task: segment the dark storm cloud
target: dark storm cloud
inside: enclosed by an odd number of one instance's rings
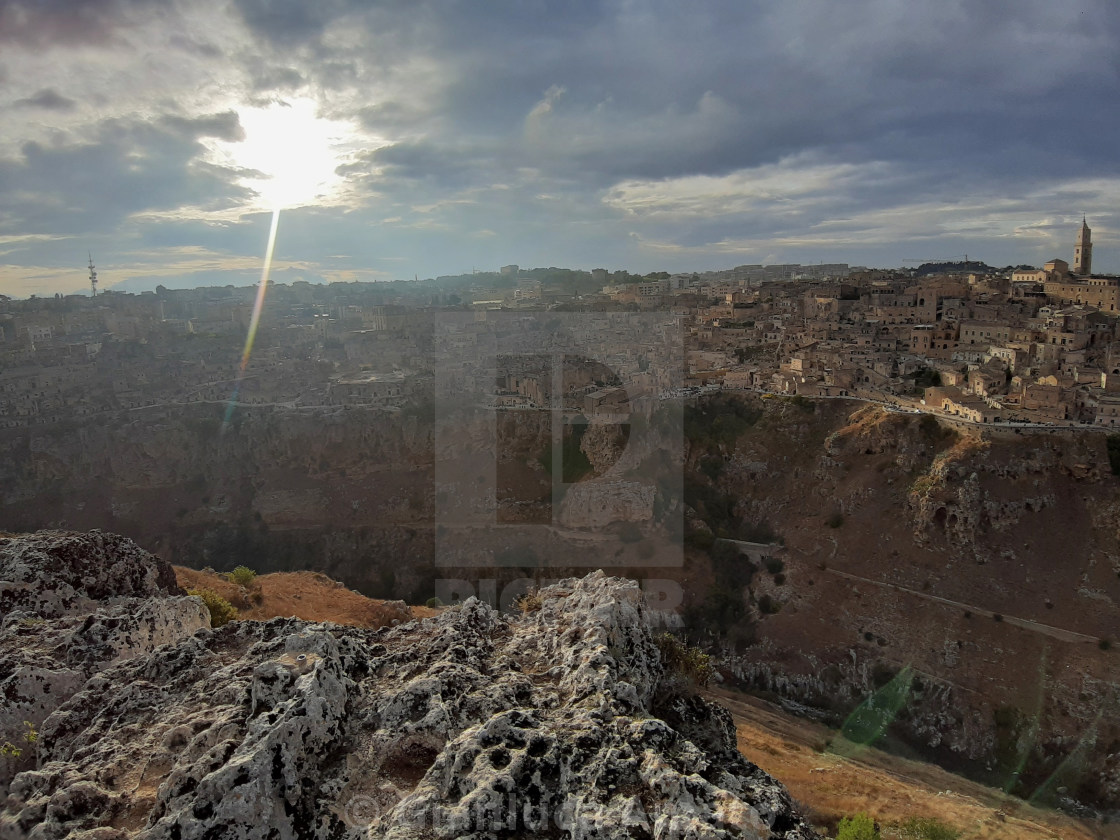
[[[13,103],[16,108],[37,108],[56,111],[73,111],[77,105],[75,101],[59,94],[55,89],[45,88],[28,97],[17,100]]]
[[[311,3],[304,0],[236,0],[234,5],[250,28],[276,45],[289,46],[316,39],[329,22],[347,10],[347,3],[337,0],[317,0]]]
[[[229,111],[220,113],[188,118],[170,115],[160,118],[160,124],[177,136],[193,139],[211,137],[233,142],[243,140],[245,135],[236,112]]]
[[[23,47],[32,47],[81,44],[104,45],[114,40],[117,29],[126,23],[136,8],[156,6],[155,0],[0,0],[0,43],[8,42]]]
[[[154,123],[138,120],[111,119],[100,123],[91,142],[24,143],[19,158],[0,160],[0,233],[13,235],[35,233],[64,234],[111,230],[132,213],[197,205],[217,209],[247,198],[247,192],[234,184],[237,172],[195,163],[203,150],[198,137],[219,136],[235,140],[240,129],[234,114],[214,114],[191,119],[167,116]]]
[[[427,181],[441,189],[451,189],[470,185],[484,178],[487,171],[493,174],[494,150],[463,143],[456,144],[446,143],[438,144],[425,141],[396,143],[367,153],[357,162],[341,169],[344,174],[368,174],[367,184],[372,187],[394,183],[400,184],[402,190],[408,189],[407,182],[419,180]]]
[[[945,249],[986,246],[1012,254],[1060,228],[1067,213],[1097,212],[1104,244],[1120,182],[1114,141],[1120,122],[1120,9],[1110,0],[997,0],[924,4],[887,0],[849,2],[722,0],[697,5],[668,0],[474,3],[427,0],[236,0],[231,4],[181,0],[171,13],[134,0],[0,2],[0,41],[17,31],[31,44],[108,43],[138,20],[192,21],[167,38],[170,56],[137,58],[136,87],[122,92],[142,97],[149,67],[166,70],[179,58],[215,68],[207,82],[223,94],[213,112],[240,105],[314,97],[326,118],[352,121],[369,141],[338,168],[352,192],[347,207],[286,211],[280,243],[308,257],[345,253],[358,269],[391,258],[422,274],[450,273],[476,264],[584,262],[632,268],[703,267],[758,261],[774,251],[781,261],[847,259],[914,256],[902,241],[944,240]],[[121,230],[156,248],[199,243],[226,253],[258,253],[260,223],[122,220],[144,210],[227,206],[245,196],[232,169],[201,163],[202,143],[243,137],[235,113],[201,114],[161,104],[182,98],[155,89],[148,103],[98,126],[85,142],[40,140],[0,165],[0,232]],[[64,88],[82,107],[92,98],[46,77],[37,86]],[[94,92],[107,110],[122,91]]]
[[[302,73],[293,67],[268,63],[264,61],[255,59],[247,62],[247,69],[251,75],[254,91],[275,91],[284,92],[297,89],[306,83],[306,79]]]
[[[503,137],[520,132],[527,117],[553,87],[563,90],[536,119],[540,143],[519,148],[516,161],[577,179],[665,178],[694,173],[725,173],[813,149],[848,158],[884,157],[939,168],[957,145],[966,156],[948,171],[987,164],[993,148],[1029,147],[1048,158],[1063,151],[1109,154],[1100,133],[1117,128],[1113,109],[1100,107],[1115,94],[1115,15],[1100,3],[1058,14],[1042,3],[935,9],[888,4],[710,4],[698,9],[669,3],[556,5],[547,3],[442,8],[438,15],[425,3],[370,12],[385,28],[370,31],[366,47],[384,65],[422,48],[443,65],[443,79],[422,100],[375,101],[358,112],[365,127],[390,134],[424,129],[431,162],[439,170],[463,136]],[[355,64],[336,54],[329,73],[334,84],[342,66],[359,79]],[[1083,131],[1051,115],[1081,113]],[[1079,54],[1039,48],[1052,37]],[[444,122],[438,131],[424,117],[433,113]]]

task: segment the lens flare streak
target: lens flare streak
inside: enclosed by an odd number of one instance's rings
[[[220,433],[224,434],[227,430],[237,403],[240,390],[250,358],[265,299],[277,233],[280,210],[277,208],[273,210],[263,268],[238,372],[230,399],[229,399]]]

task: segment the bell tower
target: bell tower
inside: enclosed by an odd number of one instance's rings
[[[1091,274],[1092,245],[1091,240],[1091,231],[1083,216],[1083,222],[1078,234],[1075,249],[1073,271],[1075,275],[1087,276]]]

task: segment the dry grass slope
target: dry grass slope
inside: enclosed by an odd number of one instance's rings
[[[840,818],[864,810],[882,826],[884,840],[902,837],[893,827],[912,817],[932,817],[961,831],[959,840],[1097,840],[1120,836],[1112,827],[1087,825],[1055,812],[1038,809],[998,791],[969,781],[930,764],[907,760],[869,748],[847,757],[822,748],[835,735],[827,727],[785,714],[772,705],[743,694],[717,689],[713,698],[730,709],[734,715],[740,751],[765,771],[781,781],[817,824],[834,832]]]
[[[265,620],[276,617],[296,617],[311,621],[328,621],[362,627],[375,628],[433,614],[434,610],[422,607],[408,607],[399,602],[389,602],[369,598],[348,589],[342,584],[320,573],[305,571],[258,575],[247,587],[238,586],[223,575],[176,566],[175,571],[178,584],[184,589],[208,589],[236,606],[241,620]]]

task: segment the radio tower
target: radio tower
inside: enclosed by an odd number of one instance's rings
[[[97,293],[97,273],[93,264],[91,252],[89,253],[89,277],[91,288],[91,296],[95,297]]]

